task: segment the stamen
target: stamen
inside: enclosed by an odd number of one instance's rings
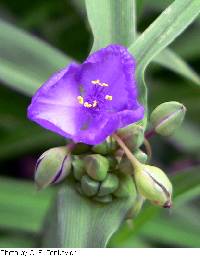
[[[77,99],[80,104],[83,104],[84,102],[84,100],[82,96],[78,96]]]
[[[92,104],[90,104],[87,102],[85,102],[84,105],[84,107],[89,108],[93,107],[92,106]]]
[[[99,84],[101,82],[98,80],[92,80],[91,83],[94,84]]]
[[[106,83],[101,83],[100,85],[104,87],[108,87],[108,84]]]
[[[104,87],[108,87],[109,85],[106,83],[101,83],[100,80],[92,80],[91,83],[97,85]]]
[[[107,100],[112,101],[112,95],[106,95],[105,98]]]
[[[92,107],[96,107],[97,105],[97,101],[95,100],[94,99]]]

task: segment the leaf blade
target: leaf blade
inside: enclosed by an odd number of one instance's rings
[[[50,46],[46,43],[39,39],[34,36],[32,36],[20,29],[0,19],[0,79],[6,84],[17,90],[27,95],[31,96],[42,83],[54,72],[65,66],[70,62],[71,62],[71,58],[67,57],[58,50]]]
[[[93,33],[94,39],[94,43],[91,51],[95,51],[108,45],[112,43],[126,45],[124,46],[128,46],[135,40],[136,22],[135,1],[131,0],[125,0],[127,1],[119,0],[118,1],[112,0],[104,0],[100,1],[96,0],[86,0],[87,15]],[[102,19],[105,22],[102,26]]]
[[[79,195],[75,190],[69,185],[59,193],[56,205],[56,211],[50,218],[51,222],[46,224],[46,228],[44,240],[44,247],[75,247],[82,248],[80,247],[88,248],[99,247],[97,248],[105,247],[113,233],[119,228],[128,210],[129,210],[133,203],[131,199],[114,200],[114,202],[109,204],[98,204]]]

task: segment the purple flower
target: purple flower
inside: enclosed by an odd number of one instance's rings
[[[134,77],[135,69],[135,62],[133,58],[123,46],[117,45],[111,45],[98,51],[89,56],[83,64],[71,64],[65,68],[51,76],[49,80],[42,85],[35,94],[28,109],[28,117],[32,120],[44,127],[76,142],[82,142],[88,144],[99,144],[118,129],[126,126],[143,118],[144,112],[144,108],[137,102],[137,91],[136,82]]]

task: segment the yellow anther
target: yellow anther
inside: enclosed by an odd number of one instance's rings
[[[106,95],[105,98],[107,100],[112,101],[112,96],[110,95]]]
[[[91,83],[94,84],[99,84],[101,82],[98,80],[92,80]]]
[[[87,102],[85,102],[84,105],[84,107],[89,108],[93,107],[92,106],[92,104],[90,104]]]
[[[101,83],[99,79],[95,80],[92,80],[91,83],[97,85],[104,87],[106,87],[110,86],[106,83]]]
[[[108,87],[108,84],[106,83],[101,83],[100,85],[104,87]]]
[[[83,104],[84,102],[84,100],[82,96],[78,96],[77,99],[80,104]]]
[[[97,105],[97,101],[95,99],[93,102],[93,105],[91,106],[96,107]]]

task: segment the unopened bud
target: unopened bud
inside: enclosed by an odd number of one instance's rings
[[[128,159],[126,155],[123,155],[123,156],[119,164],[118,168],[120,171],[120,172],[131,175],[132,173],[133,175],[133,167],[129,159]]]
[[[103,143],[95,145],[92,147],[92,151],[99,154],[105,155],[109,154],[113,152],[117,149],[117,144],[113,138],[112,137],[108,137]]]
[[[86,173],[84,165],[84,161],[78,156],[73,156],[72,164],[73,170],[73,174],[75,179],[80,181],[83,175]]]
[[[156,167],[148,165],[144,165],[142,164],[141,166],[136,168],[135,171],[135,180],[138,191],[141,195],[157,205],[167,208],[171,207],[172,186],[171,183],[165,173],[160,169]]]
[[[72,153],[76,155],[83,154],[87,152],[88,152],[88,151],[90,148],[90,146],[86,144],[81,143],[77,143],[77,145],[76,143],[73,149]]]
[[[108,145],[106,141],[100,144],[95,145],[92,147],[92,151],[98,154],[106,155],[108,152]]]
[[[122,172],[126,174],[128,174],[132,175],[134,171],[133,168],[133,166],[130,161],[125,154],[124,154],[118,166],[118,169]],[[148,159],[148,156],[142,151],[138,149],[138,150],[133,153],[133,154],[136,158],[136,159],[142,163],[146,163]]]
[[[186,111],[186,109],[184,105],[178,102],[172,101],[170,102],[166,102],[161,104],[154,109],[150,117],[150,121],[154,130],[159,134],[163,136],[169,136],[171,135],[179,128],[183,121]]]
[[[42,189],[53,183],[57,183],[64,179],[70,173],[71,169],[71,157],[70,150],[66,147],[68,146],[64,146],[62,147],[56,147],[48,150],[41,155],[36,164],[35,179],[36,184],[38,188],[38,189]]]
[[[112,202],[113,198],[112,195],[108,194],[110,195],[102,196],[103,197],[97,196],[93,198],[93,199],[98,202],[103,203],[108,203]]]
[[[105,179],[108,172],[109,166],[109,161],[104,157],[98,154],[93,154],[85,157],[84,160],[85,165],[87,174],[93,179],[98,181],[102,181]]]
[[[98,183],[100,182],[95,181],[88,176],[86,175],[84,175],[81,180],[81,186],[82,190],[85,195],[90,197],[96,195],[99,189],[100,184]]]
[[[133,181],[133,179],[130,175],[124,174],[120,174],[118,175],[119,179],[119,184],[118,188],[113,194],[114,196],[119,197],[132,197],[134,201],[134,198],[136,198],[137,194],[135,185]]]
[[[101,183],[99,191],[98,196],[104,196],[112,193],[118,188],[119,182],[118,177],[116,175],[109,173],[103,182]]]
[[[148,158],[147,154],[142,151],[139,149],[137,151],[133,153],[133,154],[139,162],[143,163],[144,164],[147,162]]]
[[[134,125],[130,125],[127,127],[120,129],[118,132],[119,137],[120,137],[129,149],[130,151],[134,151],[141,146],[144,140],[144,132],[143,127],[137,124],[132,124]]]

